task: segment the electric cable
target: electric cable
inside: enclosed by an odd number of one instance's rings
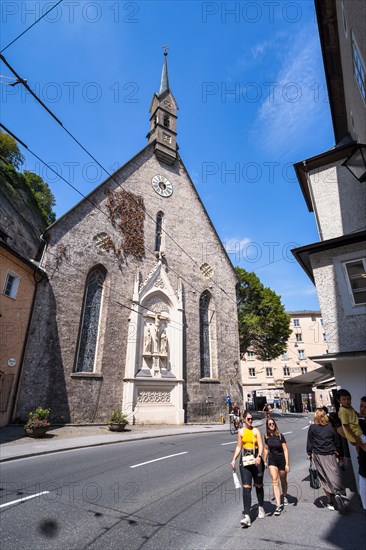
[[[60,0],[46,12],[40,17],[31,25],[14,39],[6,46],[2,49],[0,50],[0,54],[1,53],[11,46],[13,44],[27,32],[34,26],[49,13],[63,1],[64,0]]]

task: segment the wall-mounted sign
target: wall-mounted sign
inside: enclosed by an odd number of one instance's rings
[[[8,365],[9,367],[13,367],[16,366],[16,362],[17,363],[15,358],[9,358],[8,361]]]

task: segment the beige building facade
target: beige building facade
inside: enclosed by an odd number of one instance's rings
[[[330,388],[316,389],[301,394],[297,397],[291,393],[287,393],[284,386],[286,382],[290,381],[296,377],[310,373],[320,367],[310,357],[327,353],[328,346],[322,318],[320,311],[296,311],[287,313],[291,316],[291,326],[292,332],[288,341],[286,352],[276,359],[271,361],[262,361],[256,358],[254,352],[248,351],[241,362],[241,370],[243,387],[244,405],[252,409],[262,409],[265,402],[273,407],[285,410],[304,409],[313,410],[315,406],[330,406],[332,401]],[[328,378],[332,379],[332,373]]]
[[[6,426],[12,419],[12,415],[22,363],[25,342],[32,310],[35,292],[38,282],[42,279],[42,275],[36,266],[16,252],[6,244],[6,235],[0,230],[0,282],[1,286],[0,301],[0,426]]]

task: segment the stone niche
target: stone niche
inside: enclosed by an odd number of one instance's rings
[[[184,424],[182,367],[183,363],[183,304],[181,283],[176,293],[171,285],[163,265],[160,260],[145,281],[140,284],[139,275],[136,279],[133,300],[134,309],[129,318],[130,328],[127,349],[126,371],[123,406],[133,417],[135,422],[141,424]]]

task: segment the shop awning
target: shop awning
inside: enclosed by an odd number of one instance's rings
[[[321,389],[333,387],[335,384],[335,380],[332,366],[331,364],[327,364],[316,369],[291,379],[284,382],[284,388],[287,393],[310,393],[314,387]]]

